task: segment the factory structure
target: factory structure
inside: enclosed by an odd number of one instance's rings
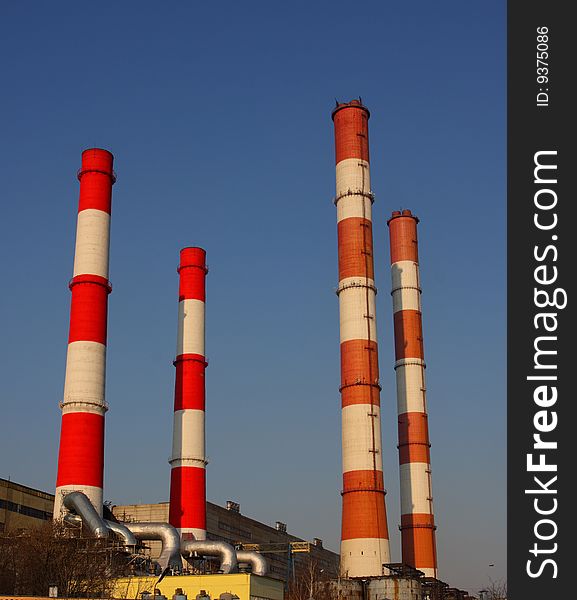
[[[324,547],[321,538],[306,540],[290,533],[286,523],[277,521],[272,525],[260,522],[244,514],[238,502],[228,500],[223,506],[207,501],[205,509],[206,519],[206,539],[225,542],[233,546],[242,546],[249,549],[258,549],[268,561],[268,577],[286,582],[297,575],[300,563],[308,563],[311,558],[317,567],[335,578],[338,574],[339,555]],[[37,529],[52,519],[55,495],[14,482],[0,478],[0,533],[16,533],[20,531]],[[113,505],[103,511],[110,517],[123,522],[168,522],[170,502],[150,504]],[[162,550],[162,540],[149,540],[142,552],[154,561],[160,557]]]
[[[390,564],[390,555],[382,461],[379,374],[371,210],[373,198],[370,186],[368,131],[369,110],[356,100],[346,104],[339,104],[333,111],[336,163],[336,193],[339,282],[337,292],[339,300],[340,326],[342,424],[342,457],[343,479],[342,502],[341,572],[344,577],[367,577],[383,575],[383,564]]]
[[[393,211],[389,220],[391,276],[398,420],[398,444],[401,505],[401,563],[391,563],[383,458],[394,440],[382,444],[374,250],[369,145],[369,110],[360,99],[337,104],[332,113],[335,143],[339,321],[340,325],[340,387],[342,426],[342,514],[340,555],[325,549],[318,538],[308,541],[289,535],[283,522],[271,527],[242,515],[238,504],[230,500],[225,508],[206,501],[206,476],[205,409],[211,410],[205,391],[205,349],[206,251],[200,247],[186,246],[180,251],[172,446],[169,502],[151,505],[103,506],[106,350],[110,231],[112,187],[116,179],[111,152],[95,148],[83,151],[79,173],[80,189],[73,275],[70,282],[71,308],[55,496],[0,479],[0,510],[5,509],[4,529],[9,511],[21,515],[30,510],[29,519],[59,521],[85,530],[90,536],[123,544],[127,556],[147,555],[148,563],[126,584],[132,591],[135,577],[141,578],[156,596],[211,599],[282,600],[302,555],[315,562],[326,575],[310,593],[312,597],[369,600],[460,600],[469,596],[438,579],[425,379],[417,229],[418,218],[409,210]]]
[[[423,571],[427,577],[437,578],[437,567],[434,518],[432,504],[433,499],[432,492],[428,426],[426,402],[425,371],[421,314],[417,229],[418,218],[412,215],[410,210],[394,211],[389,221],[392,288],[394,322],[395,367],[397,390],[398,424],[398,439],[401,499],[401,534],[402,562]]]
[[[64,510],[63,500],[68,491],[82,490],[98,514],[102,516],[104,464],[104,427],[106,410],[105,389],[107,319],[108,294],[112,291],[108,278],[112,189],[115,179],[112,154],[106,150],[92,149],[82,152],[82,165],[78,173],[80,188],[73,276],[69,285],[72,294],[64,395],[61,403],[62,419],[54,511],[54,519],[60,519]]]
[[[205,369],[207,365],[205,361],[205,279],[207,271],[204,249],[197,248],[186,248],[181,250],[178,271],[180,279],[179,284],[178,326],[176,358],[174,364],[176,368],[175,380],[173,446],[171,464],[170,504],[169,521],[178,531],[182,539],[206,540],[206,488],[205,467],[207,462],[205,455]]]

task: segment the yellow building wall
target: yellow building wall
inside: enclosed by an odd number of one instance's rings
[[[153,593],[155,588],[170,600],[175,593],[177,588],[181,588],[187,596],[187,600],[194,600],[201,590],[205,590],[212,600],[218,600],[220,594],[228,592],[237,595],[240,600],[283,600],[284,596],[283,582],[274,579],[245,573],[223,575],[219,574],[211,575],[166,576],[156,585],[157,577],[139,577],[121,578],[117,580],[114,591],[114,597],[119,599],[132,600],[140,599],[143,592]]]

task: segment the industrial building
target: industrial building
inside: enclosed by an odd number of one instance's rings
[[[284,600],[284,594],[282,582],[270,578],[256,576],[246,573],[238,573],[225,575],[173,576],[167,577],[158,582],[156,577],[136,577],[117,580],[113,597],[130,599],[139,598],[147,599],[147,592],[153,600],[169,600],[177,596],[184,596],[189,599],[201,598],[205,600]]]
[[[370,185],[370,170],[368,129],[369,111],[359,99],[346,103],[338,103],[332,114],[334,124],[336,175],[336,195],[334,201],[337,210],[338,262],[339,281],[337,291],[339,300],[341,375],[340,387],[342,411],[342,479],[341,577],[368,577],[384,575],[383,565],[390,562],[389,538],[385,500],[381,435],[380,392],[376,314],[376,289],[374,277],[372,218],[371,214],[374,197]]]
[[[81,167],[77,174],[80,185],[73,276],[69,284],[71,295],[70,322],[63,399],[60,403],[62,415],[54,513],[54,519],[61,519],[69,510],[63,506],[64,495],[69,491],[82,490],[98,513],[102,517],[103,498],[105,413],[109,409],[105,399],[105,384],[108,296],[113,289],[108,279],[112,190],[116,177],[113,168],[113,155],[106,150],[94,148],[83,151]]]
[[[322,541],[317,538],[307,541],[289,533],[285,524],[279,521],[273,527],[241,514],[239,504],[229,500],[225,508],[211,502],[206,503],[207,538],[210,540],[223,541],[234,546],[240,545],[252,550],[260,549],[269,563],[269,576],[286,582],[287,577],[296,577],[299,563],[310,557],[328,574],[336,575],[338,571],[339,555],[323,547]],[[54,495],[0,478],[0,532],[13,532],[22,529],[34,529],[52,519],[54,504]],[[124,522],[167,522],[169,511],[169,501],[155,504],[112,505],[112,512],[117,519]],[[158,558],[161,551],[161,541],[150,540],[147,544],[151,558]]]
[[[206,263],[206,252],[201,248],[189,247],[181,250],[178,269],[179,281],[178,323],[175,366],[174,416],[172,456],[169,461],[171,468],[170,503],[168,521],[179,532],[181,539],[206,540],[206,482],[205,469],[207,464],[205,446],[205,369],[207,365],[205,358],[205,281],[208,270]]]
[[[6,479],[0,478],[0,533],[6,533],[35,528],[45,523],[52,518],[55,496]]]
[[[192,598],[222,598],[246,600],[283,600],[283,590],[310,564],[325,575],[315,590],[329,598],[373,600],[460,600],[468,595],[438,580],[424,360],[417,230],[418,219],[410,210],[394,211],[389,221],[398,424],[402,563],[391,564],[383,468],[375,274],[368,124],[370,112],[360,99],[336,104],[331,115],[334,122],[338,256],[338,289],[341,369],[340,383],[342,430],[342,510],[340,555],[325,549],[320,538],[307,541],[287,533],[287,525],[279,521],[272,527],[241,514],[239,503],[229,500],[225,508],[206,501],[206,464],[205,411],[211,407],[205,392],[205,357],[206,250],[190,245],[180,250],[173,415],[173,437],[169,501],[155,504],[103,506],[104,457],[106,352],[108,296],[112,289],[108,279],[112,187],[116,180],[111,152],[96,148],[84,150],[78,177],[80,184],[73,277],[70,282],[71,308],[55,496],[0,479],[0,530],[30,529],[53,518],[104,540],[113,539],[131,559],[146,556],[159,580],[148,576],[148,567],[133,572],[133,578],[117,580],[118,597],[135,597],[146,591],[159,599],[185,594]]]
[[[417,227],[419,219],[406,209],[402,211],[394,211],[389,221],[394,331],[395,365],[397,392],[399,464],[400,468],[402,561],[425,573],[426,577],[437,578],[437,563],[430,452],[426,395],[424,349],[423,339]]]
[[[334,576],[338,575],[339,555],[323,547],[322,540],[317,538],[307,541],[288,533],[286,524],[279,521],[273,527],[241,514],[239,504],[229,500],[225,508],[210,502],[206,502],[206,536],[208,540],[223,541],[232,545],[261,552],[269,562],[268,570],[271,577],[284,580],[295,576],[299,564],[309,557],[326,573]],[[133,521],[146,522],[166,522],[169,512],[169,502],[155,504],[117,505],[112,507],[112,512],[118,520],[129,523]],[[160,554],[161,546],[160,542],[149,541],[150,555],[154,558]]]
[[[172,576],[164,578],[159,583],[157,577],[134,577],[117,579],[113,594],[114,598],[118,600],[171,600],[175,597],[182,599],[194,600],[198,598],[204,600],[283,600],[284,596],[282,583],[276,580],[265,577],[260,577],[245,573],[236,574],[201,576],[190,577],[184,576]],[[30,600],[30,597],[13,595],[7,596],[0,595],[0,600]],[[49,596],[34,596],[35,600],[54,600]]]

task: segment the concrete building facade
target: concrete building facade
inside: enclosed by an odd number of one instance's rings
[[[0,533],[6,533],[26,529],[37,528],[52,519],[54,500],[54,495],[19,484],[6,479],[0,478]]]

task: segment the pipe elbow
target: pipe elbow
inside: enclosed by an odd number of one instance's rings
[[[94,536],[99,539],[106,539],[109,537],[110,531],[106,526],[102,527],[103,526],[98,526],[100,527],[95,528],[93,532]]]
[[[208,556],[218,556],[220,559],[220,569],[224,575],[237,572],[237,558],[235,549],[229,543],[209,540],[183,540],[181,543],[181,552],[185,559],[190,563],[191,554],[196,553]]]
[[[137,540],[133,533],[124,525],[121,523],[104,519],[105,523],[109,529],[123,539],[125,546],[137,546]]]
[[[64,495],[63,503],[64,507],[72,513],[80,517],[82,521],[93,535],[100,539],[105,539],[109,537],[110,532],[103,519],[98,513],[96,509],[84,493],[78,491],[74,491]]]
[[[238,563],[247,563],[251,565],[252,571],[253,574],[262,576],[266,576],[268,572],[268,561],[259,553],[255,551],[248,551],[238,550],[236,553]]]
[[[137,522],[133,523],[122,523],[122,525],[128,528],[137,540],[160,540],[162,543],[162,551],[160,556],[157,561],[160,566],[163,570],[170,567],[180,571],[182,568],[182,561],[180,553],[180,536],[177,530],[171,525],[167,523],[155,522]]]

